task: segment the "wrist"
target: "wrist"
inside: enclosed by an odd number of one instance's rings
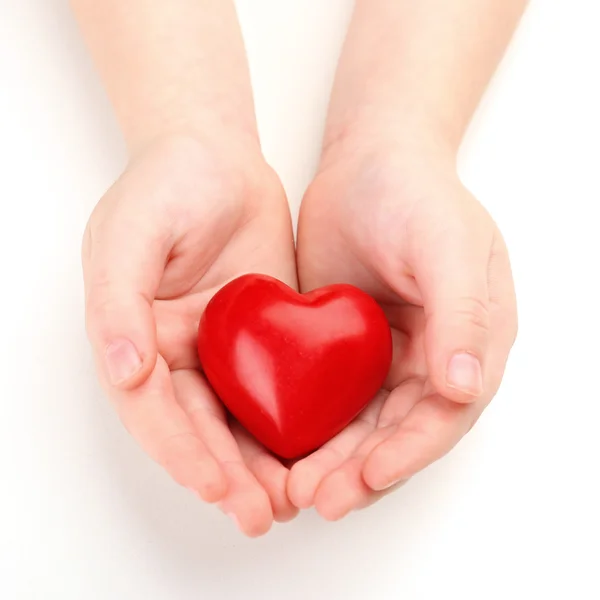
[[[214,151],[232,154],[260,154],[261,150],[256,127],[251,123],[225,123],[220,114],[210,113],[206,114],[198,112],[193,118],[186,118],[182,116],[176,118],[165,118],[139,130],[123,127],[124,136],[129,152],[129,156],[132,161],[145,152],[147,148],[159,145],[169,145],[187,140],[190,144],[195,144],[202,147],[211,147]]]
[[[340,162],[354,161],[358,164],[362,162],[375,163],[380,162],[391,164],[405,172],[415,169],[421,164],[426,164],[431,169],[455,174],[459,144],[441,128],[425,118],[414,115],[398,118],[397,114],[388,114],[382,112],[371,116],[358,115],[351,120],[327,128],[322,151],[319,170],[323,171]]]
[[[183,181],[195,188],[201,189],[209,181],[218,186],[218,193],[222,196],[223,202],[234,199],[238,201],[243,200],[242,204],[260,205],[271,197],[278,195],[281,186],[275,173],[266,162],[257,139],[241,131],[226,131],[222,129],[205,129],[201,131],[193,128],[160,133],[130,155],[127,170],[135,169],[141,162],[159,165],[177,181]]]

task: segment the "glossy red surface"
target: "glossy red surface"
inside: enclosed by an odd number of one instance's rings
[[[209,303],[200,321],[198,347],[202,367],[211,385],[234,417],[265,446],[282,458],[297,458],[314,450],[338,433],[357,415],[379,390],[389,370],[392,353],[391,332],[383,311],[371,297],[353,286],[338,284],[301,295],[277,280],[261,275],[245,275],[231,282],[220,290]]]

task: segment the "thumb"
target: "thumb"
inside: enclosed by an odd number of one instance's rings
[[[426,318],[425,347],[429,376],[437,392],[450,400],[467,403],[476,400],[483,392],[484,373],[489,340],[489,315],[488,268],[493,237],[493,230],[476,220],[470,227],[463,223],[453,227],[446,227],[430,244],[424,243],[415,266],[415,275],[423,300]]]
[[[98,205],[87,227],[83,245],[83,266],[86,291],[86,326],[101,376],[111,386],[122,389],[131,389],[143,383],[153,370],[157,359],[156,327],[152,307],[168,255],[168,236],[160,233],[160,223],[148,220],[149,210],[131,203],[115,201],[117,196],[122,197],[119,181]]]

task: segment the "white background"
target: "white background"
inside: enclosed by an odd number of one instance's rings
[[[4,600],[87,600],[290,599],[522,599],[553,597],[583,600],[600,598],[598,577],[599,550],[600,368],[600,61],[599,10],[592,0],[534,0],[513,44],[473,124],[462,157],[463,178],[501,224],[511,250],[520,303],[521,331],[501,392],[472,434],[449,456],[377,506],[332,525],[310,512],[255,542],[242,538],[228,519],[173,484],[132,444],[99,392],[84,334],[79,256],[80,237],[92,205],[122,169],[126,157],[112,114],[67,8],[59,0],[0,0],[0,597]],[[352,2],[345,0],[243,0],[238,3],[248,46],[266,156],[282,176],[295,210],[316,162],[328,92]]]

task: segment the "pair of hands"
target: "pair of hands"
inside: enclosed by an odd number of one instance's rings
[[[296,251],[284,189],[254,142],[219,136],[211,140],[177,135],[151,143],[133,159],[123,175],[99,203],[87,227],[83,247],[88,333],[95,351],[100,379],[126,428],[152,458],[178,482],[208,502],[217,503],[249,537],[266,533],[274,521],[290,521],[300,509],[312,506],[326,519],[335,520],[376,501],[446,453],[467,433],[497,391],[516,332],[516,305],[508,254],[501,235],[490,216],[459,182],[453,155],[436,147],[403,149],[372,137],[347,138],[326,148],[321,167],[302,202]],[[196,349],[197,324],[207,302],[226,282],[249,271],[271,275],[303,291],[336,282],[355,284],[377,299],[389,318],[394,344],[393,364],[384,388],[354,422],[318,451],[292,465],[283,464],[230,419],[202,375]]]

